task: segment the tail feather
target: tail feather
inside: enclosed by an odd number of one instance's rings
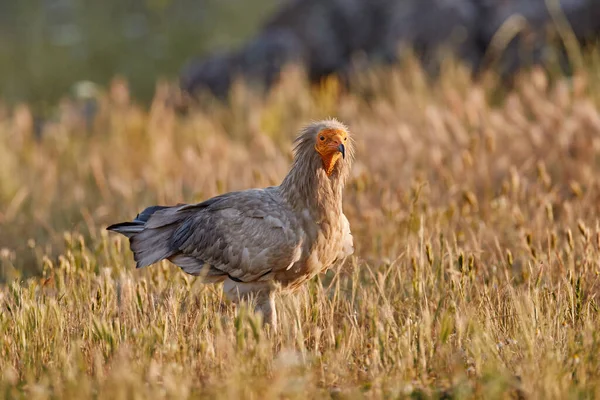
[[[120,233],[129,238],[136,234],[141,232],[144,228],[144,223],[140,223],[135,221],[133,222],[126,222],[114,224],[106,228],[106,229],[110,231],[114,231]]]
[[[170,208],[172,207],[167,206],[161,206],[158,205],[154,206],[148,207],[138,214],[134,220],[134,222],[143,222],[143,223],[147,222],[150,217],[151,216],[157,211]]]
[[[114,224],[108,227],[107,230],[114,231],[123,235],[129,238],[131,250],[134,252],[134,258],[137,268],[144,267],[170,257],[176,254],[177,250],[170,247],[170,239],[177,227],[176,223],[181,217],[173,213],[164,214],[164,212],[157,214],[158,223],[154,222],[147,224],[151,217],[158,211],[173,208],[174,212],[178,206],[173,207],[161,206],[153,206],[145,209],[137,215],[133,221]]]
[[[153,229],[146,229],[139,233],[134,235],[130,239],[130,247],[134,254],[134,259],[136,262],[136,268],[141,268],[155,263],[172,256],[179,251],[170,247],[170,239],[174,231],[173,225],[168,227]]]

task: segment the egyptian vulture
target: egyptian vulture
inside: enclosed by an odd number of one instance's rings
[[[133,221],[111,225],[106,229],[120,233],[128,237],[137,268],[145,267],[165,259],[180,267],[185,273],[201,277],[205,283],[224,283],[223,289],[227,298],[236,303],[253,298],[256,302],[256,311],[263,314],[264,322],[277,329],[277,317],[274,299],[275,292],[291,292],[310,279],[353,253],[353,241],[348,220],[342,212],[342,195],[354,155],[352,140],[348,128],[333,118],[309,124],[302,129],[295,141],[294,159],[290,170],[279,186],[226,193],[196,204],[147,207]]]

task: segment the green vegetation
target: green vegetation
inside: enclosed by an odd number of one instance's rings
[[[409,65],[364,76],[350,93],[341,89],[334,78],[312,89],[295,69],[263,100],[238,85],[228,107],[215,105],[181,118],[165,107],[161,85],[148,112],[112,92],[100,98],[100,111],[92,134],[82,134],[81,121],[66,116],[50,123],[42,140],[34,140],[29,113],[23,108],[4,115],[0,123],[0,271],[6,283],[0,286],[0,397],[33,399],[276,398],[487,398],[594,398],[600,395],[599,275],[600,271],[600,62],[591,58],[571,79],[551,79],[538,69],[518,77],[514,90],[498,100],[494,78],[472,81],[461,67],[446,66],[438,83],[429,86],[419,68]],[[291,142],[297,129],[308,120],[335,115],[349,125],[357,142],[357,160],[345,196],[345,211],[352,226],[357,253],[344,267],[313,280],[296,294],[279,300],[280,333],[262,332],[259,318],[245,308],[236,310],[222,298],[219,287],[204,286],[167,263],[136,271],[126,240],[103,230],[110,223],[130,218],[147,205],[199,201],[226,191],[277,184],[287,171],[291,158]]]
[[[105,86],[117,70],[128,79],[136,98],[147,102],[151,99],[157,77],[176,79],[183,65],[192,57],[201,56],[214,49],[232,48],[257,31],[259,25],[272,11],[277,4],[274,0],[245,1],[235,0],[25,0],[0,0],[0,91],[3,99],[13,103],[23,101],[35,106],[37,113],[47,117],[60,98],[68,94],[75,81],[88,80]]]

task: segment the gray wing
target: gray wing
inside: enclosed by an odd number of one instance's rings
[[[268,279],[273,272],[289,268],[300,259],[304,233],[294,214],[280,198],[276,189],[271,188],[229,193],[195,205],[187,205],[157,211],[145,224],[144,231],[161,230],[169,230],[168,237],[169,249],[167,258],[186,272],[194,275],[207,274],[212,276],[229,275],[233,280],[247,282]]]

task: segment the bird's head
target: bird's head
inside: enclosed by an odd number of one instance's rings
[[[329,178],[343,181],[347,178],[354,156],[353,141],[348,128],[344,124],[334,119],[327,119],[311,123],[304,127],[295,141],[294,156],[294,164],[292,168],[292,176],[301,179],[301,174],[311,174],[313,171],[322,169]]]
[[[282,183],[283,190],[288,192],[295,196],[300,192],[302,196],[311,198],[321,196],[331,188],[336,189],[335,194],[340,194],[350,173],[351,166],[354,158],[354,150],[353,141],[349,129],[342,123],[334,119],[327,119],[308,124],[301,131],[295,141],[294,152],[294,162],[288,174]],[[325,185],[328,190],[321,190],[321,185]]]
[[[340,122],[334,119],[321,120],[323,121],[314,122],[305,127],[299,136],[296,141],[296,161],[305,162],[314,157],[314,161],[321,165],[328,176],[339,175],[335,173],[337,169],[338,173],[345,166],[350,166],[353,158],[353,145],[348,128]]]
[[[321,158],[323,163],[323,167],[328,175],[331,175],[337,162],[341,159],[345,159],[346,155],[346,148],[349,136],[347,129],[337,126],[328,126],[336,124],[329,124],[325,123],[321,129],[316,130],[316,134],[314,138],[315,143],[314,148]]]

